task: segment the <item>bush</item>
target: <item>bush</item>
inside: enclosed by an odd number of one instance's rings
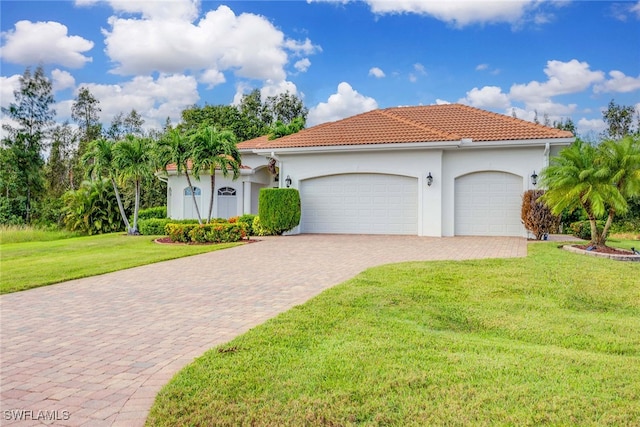
[[[280,235],[284,232],[290,230],[299,224],[301,213],[301,205],[299,193],[297,189],[289,188],[264,188],[260,190],[259,199],[259,213],[260,221],[265,228],[272,230],[275,234]]]
[[[149,219],[167,219],[167,210],[166,206],[159,206],[157,207],[153,207],[145,209],[141,209],[138,214],[138,220]]]
[[[591,230],[590,221],[586,220],[587,221],[578,221],[571,224],[570,226],[572,233],[574,236],[584,240],[591,240]],[[595,222],[599,233],[601,233],[604,228],[604,221],[599,220]]]
[[[264,227],[261,221],[259,216],[255,216],[255,217],[252,224],[252,228],[253,234],[251,235],[258,236],[269,236],[277,234],[274,231]]]
[[[544,194],[544,190],[529,190],[523,194],[523,201],[521,211],[521,218],[526,229],[534,235],[537,240],[542,240],[545,234],[556,232],[560,222],[560,218],[552,213],[550,208],[543,202],[538,199]]]
[[[245,214],[237,218],[237,222],[239,222],[245,224],[246,228],[246,232],[248,236],[252,236],[256,234],[254,234],[253,225],[254,220],[256,217],[256,215],[250,214]]]
[[[84,181],[78,190],[70,190],[63,195],[64,207],[64,224],[68,230],[90,235],[124,230],[124,226],[118,209],[114,191],[110,181],[105,179],[102,180]]]
[[[159,219],[161,218],[149,218],[147,219],[140,219],[138,223],[139,232],[143,235],[165,235],[165,226],[169,223],[175,221],[169,218]]]
[[[189,224],[170,223],[166,225],[166,231],[172,241],[176,242],[189,243],[193,242],[198,243],[218,243],[237,242],[246,236],[245,225],[241,223],[231,223]]]

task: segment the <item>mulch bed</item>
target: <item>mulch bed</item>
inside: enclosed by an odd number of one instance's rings
[[[612,248],[607,246],[601,245],[594,246],[588,245],[574,245],[574,247],[587,251],[594,252],[604,253],[618,255],[634,255],[631,251],[620,249]]]
[[[156,239],[155,238],[154,242],[159,244],[180,245],[213,245],[218,243],[205,243],[191,242],[187,243],[177,242],[173,242],[170,237],[164,237]],[[258,240],[253,239],[250,239],[246,240],[242,240],[239,242],[248,243],[252,243],[260,241]]]

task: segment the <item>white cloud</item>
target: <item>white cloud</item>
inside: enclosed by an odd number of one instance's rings
[[[100,101],[101,115],[101,121],[107,125],[111,122],[114,116],[121,112],[126,115],[134,108],[145,120],[144,127],[148,129],[161,127],[168,116],[174,124],[181,120],[181,113],[183,109],[197,103],[199,96],[197,90],[197,82],[193,76],[175,75],[162,75],[155,79],[149,76],[138,76],[129,81],[119,84],[100,84],[90,83],[81,85],[89,90],[94,97]],[[72,100],[57,105],[59,119],[69,114]]]
[[[578,135],[598,134],[602,133],[606,128],[606,123],[601,119],[591,119],[581,118],[577,123],[576,127]]]
[[[307,122],[309,126],[313,126],[322,123],[338,120],[378,108],[378,104],[373,98],[362,95],[355,90],[347,82],[343,82],[338,85],[337,93],[331,95],[326,102],[322,102],[310,109]]]
[[[51,21],[45,22],[34,22],[23,20],[15,23],[15,29],[1,33],[6,42],[2,47],[2,55],[4,60],[23,65],[30,65],[39,63],[48,64],[54,64],[74,68],[80,68],[87,62],[91,62],[92,58],[82,54],[93,48],[94,43],[79,36],[69,36],[67,27],[60,23]]]
[[[475,70],[478,71],[483,71],[488,69],[489,67],[489,65],[485,63],[484,63],[476,66]]]
[[[480,89],[476,87],[466,93],[466,97],[459,100],[458,102],[479,108],[500,109],[507,109],[510,105],[509,97],[497,86],[486,86]]]
[[[609,72],[610,79],[601,84],[596,85],[594,88],[594,92],[598,93],[605,92],[631,92],[640,89],[640,74],[637,78],[627,76],[621,71],[614,70]]]
[[[14,92],[20,89],[20,81],[21,75],[16,74],[8,77],[0,76],[0,107],[7,108],[11,103],[15,102]]]
[[[190,20],[195,19],[198,15],[200,0],[156,0],[152,1],[146,0],[106,0],[115,11],[133,14],[139,13],[145,18],[149,19]],[[95,1],[89,0],[75,0],[78,5],[90,5],[95,3]]]
[[[530,103],[539,102],[544,102],[554,96],[565,94],[575,93],[583,91],[593,84],[604,80],[604,73],[601,71],[590,71],[588,63],[574,59],[568,62],[553,60],[547,61],[547,66],[544,71],[548,77],[547,81],[542,83],[535,81],[525,84],[516,84],[511,87],[510,92],[510,98]]]
[[[452,103],[446,100],[443,100],[438,98],[435,102],[436,105],[447,105]]]
[[[385,76],[385,74],[382,69],[381,69],[377,67],[372,67],[369,71],[368,75],[371,76],[378,78],[384,78]]]
[[[52,81],[52,88],[54,92],[58,92],[66,89],[75,87],[75,78],[67,71],[57,69],[53,69],[51,73]]]
[[[306,72],[310,66],[311,65],[311,61],[307,58],[303,58],[294,64],[294,68],[300,72]]]
[[[503,22],[515,24],[519,22],[525,17],[526,13],[539,7],[541,2],[537,0],[501,1],[467,0],[432,1],[420,0],[399,0],[395,1],[383,0],[367,0],[366,2],[370,5],[372,12],[379,14],[388,14],[411,13],[430,16],[437,19],[451,24],[459,28],[475,23],[494,23]]]
[[[207,89],[211,89],[217,85],[221,84],[226,82],[226,79],[223,73],[214,69],[210,69],[203,72],[200,77],[199,81],[208,84]]]
[[[209,84],[220,80],[219,74],[231,70],[238,76],[250,79],[284,81],[286,77],[285,67],[289,60],[289,55],[309,54],[322,50],[308,39],[301,42],[289,39],[267,19],[261,16],[245,13],[236,16],[228,6],[222,6],[210,11],[196,23],[191,19],[185,4],[190,2],[180,2],[186,11],[182,16],[167,18],[157,9],[160,2],[136,2],[138,11],[145,8],[144,19],[112,17],[108,20],[112,29],[104,31],[107,54],[116,65],[112,72],[119,74],[147,74],[157,71],[163,73],[181,73],[188,70],[198,72]],[[145,40],[145,43],[131,43],[131,40]],[[155,4],[146,9],[146,3]]]
[[[631,7],[630,11],[636,15],[636,18],[640,19],[640,1],[638,1],[635,5]]]
[[[293,95],[297,95],[297,88],[295,84],[289,81],[276,81],[266,80],[265,84],[261,90],[261,95],[262,99],[266,99],[266,97],[279,95],[288,92]]]

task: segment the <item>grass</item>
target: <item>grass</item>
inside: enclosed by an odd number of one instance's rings
[[[288,425],[562,425],[640,425],[640,296],[639,265],[579,255],[557,249],[554,243],[529,244],[529,257],[520,259],[407,263],[372,268],[219,347],[212,349],[180,372],[159,393],[147,421],[148,426]]]
[[[162,245],[152,242],[157,236],[129,236],[119,233],[82,237],[73,237],[63,234],[58,235],[58,239],[54,241],[55,232],[48,232],[38,237],[42,240],[31,240],[41,232],[27,231],[27,236],[14,236],[15,231],[10,231],[11,240],[19,243],[7,243],[3,233],[0,248],[1,257],[0,272],[0,294],[20,291],[73,279],[96,275],[128,268],[235,246],[240,243],[212,245]]]
[[[0,225],[0,244],[17,243],[36,241],[51,241],[74,237],[79,237],[78,233],[55,229],[46,229],[27,226],[16,226]]]

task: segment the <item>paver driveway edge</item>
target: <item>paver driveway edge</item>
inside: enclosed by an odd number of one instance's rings
[[[43,420],[32,419],[40,416],[56,419],[44,424],[79,426],[142,426],[157,392],[179,370],[208,349],[225,342],[272,317],[373,266],[404,261],[526,257],[527,245],[525,238],[481,237],[432,238],[409,236],[332,235],[299,235],[268,238],[251,244],[0,296],[0,393],[2,425],[43,425]],[[30,419],[16,420],[19,415]]]

